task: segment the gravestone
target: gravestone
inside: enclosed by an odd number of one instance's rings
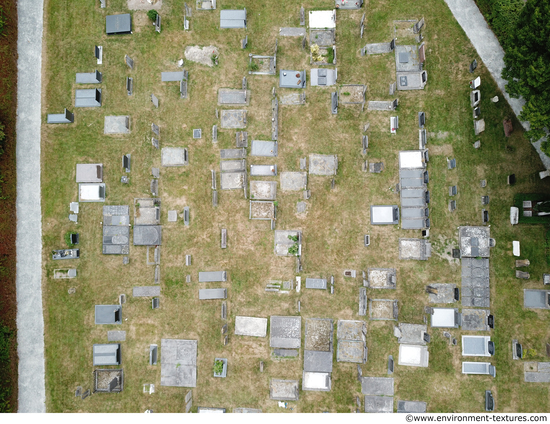
[[[456,159],[447,159],[448,165],[448,169],[452,169],[456,168]]]
[[[75,391],[75,397],[81,397],[82,393],[82,387],[80,386],[78,386]]]
[[[474,119],[479,118],[480,116],[480,110],[479,106],[473,109],[473,115]]]
[[[160,137],[160,130],[159,126],[155,125],[157,124],[152,123],[151,125],[151,129],[153,133]]]
[[[184,219],[184,224],[185,226],[189,226],[190,222],[190,208],[188,207],[184,207],[184,213],[183,211]]]
[[[152,309],[158,309],[160,306],[160,299],[156,297],[152,299]]]
[[[156,197],[157,195],[158,197],[158,180],[156,179],[152,179],[150,183],[150,189],[152,196]],[[170,218],[170,213],[169,216]]]
[[[473,145],[475,149],[479,149],[481,145],[481,144],[480,140],[478,140],[473,144],[475,145]]]
[[[477,67],[477,61],[475,58],[471,63],[469,67],[470,74],[471,72],[472,74]]]
[[[413,32],[414,34],[418,34],[423,27],[424,25],[424,18],[423,16],[413,27]]]
[[[86,399],[89,395],[90,396],[91,393],[89,389],[83,393],[82,396],[82,400]]]
[[[368,135],[363,135],[362,138],[362,151],[363,155],[365,155],[367,154],[368,144]]]
[[[157,97],[153,94],[151,94],[151,100],[155,107],[158,108],[159,106],[159,101]]]
[[[152,136],[151,142],[152,140],[152,146],[158,150],[159,148],[159,140],[153,137]]]
[[[155,31],[158,33],[162,32],[161,31],[161,18],[160,14],[157,13],[156,19],[154,24],[155,26]]]
[[[243,77],[242,82],[242,90],[247,90],[247,78],[245,77]]]
[[[393,374],[394,370],[394,360],[392,355],[389,355],[388,359],[388,363],[387,372],[389,374]]]
[[[226,302],[222,302],[221,309],[221,317],[223,320],[227,319],[227,306]]]
[[[398,83],[394,82],[392,83],[390,83],[389,88],[389,94],[390,96],[394,95],[396,88],[396,84]]]
[[[366,247],[370,246],[370,235],[364,235],[364,243],[365,247]]]
[[[451,212],[455,210],[456,210],[456,202],[455,200],[451,200],[449,203],[449,211]]]
[[[423,112],[419,112],[418,115],[418,120],[419,126],[420,128],[424,128],[425,124],[425,113]]]
[[[126,80],[126,85],[127,95],[129,96],[133,94],[133,78],[129,77],[127,77]]]
[[[487,184],[486,180],[480,180],[480,186],[481,188],[485,188],[487,185]]]
[[[245,131],[240,131],[236,132],[236,147],[239,148],[243,148],[248,147],[248,133]]]
[[[187,255],[186,254],[185,259],[186,266],[191,266],[192,261],[192,257],[191,255]]]
[[[134,63],[133,59],[132,59],[127,55],[125,55],[125,62],[129,68],[133,70],[134,68]]]
[[[455,196],[457,193],[457,187],[456,185],[454,186],[450,186],[449,189],[449,196]]]
[[[217,143],[218,142],[217,125],[213,125],[212,130],[212,141],[213,143]]]
[[[125,170],[126,173],[130,172],[131,168],[131,154],[127,154],[122,156],[122,166]]]
[[[489,214],[487,210],[483,209],[482,212],[482,221],[484,224],[488,223],[489,219]]]
[[[202,130],[200,129],[193,129],[193,136],[192,134],[193,139],[201,139],[202,137]]]
[[[486,205],[489,204],[489,196],[481,196],[481,199],[482,205]]]
[[[304,200],[306,200],[310,199],[311,195],[311,191],[309,190],[304,190],[303,192],[303,196]]]
[[[212,193],[212,201],[213,207],[217,207],[218,203],[218,194],[216,190],[215,189]]]
[[[97,64],[102,64],[102,58],[103,48],[102,46],[98,46],[96,45],[94,50],[95,56],[97,60]]]
[[[300,10],[300,24],[301,26],[305,26],[305,11],[303,7],[301,7]]]
[[[248,36],[246,35],[244,39],[241,40],[241,47],[242,49],[246,49],[248,44]]]
[[[508,185],[512,185],[511,186],[515,185],[516,181],[516,177],[515,174],[510,174],[509,176],[508,174],[507,181]]]
[[[221,248],[223,249],[227,248],[227,229],[221,229]]]
[[[186,276],[186,283],[191,283],[191,275],[189,274],[187,275]]]
[[[338,112],[338,93],[336,92],[332,92],[331,95],[331,111],[333,115],[336,115]]]
[[[180,98],[187,98],[187,80],[181,80],[180,83]]]

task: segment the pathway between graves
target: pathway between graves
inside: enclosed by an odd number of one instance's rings
[[[445,0],[452,13],[470,40],[485,65],[488,69],[516,115],[518,117],[525,102],[523,99],[511,98],[505,90],[506,81],[501,76],[504,65],[504,52],[493,32],[489,28],[481,13],[473,0]],[[550,169],[550,158],[543,153],[540,148],[541,142],[545,139],[541,139],[533,144],[543,163],[546,169]],[[525,129],[529,128],[529,122],[521,122]]]
[[[17,312],[18,373],[18,412],[46,412],[45,401],[44,325],[42,303],[41,276],[42,266],[40,161],[41,123],[41,65],[43,22],[43,0],[18,1],[18,80],[17,99],[18,103],[16,127],[17,139],[16,143],[17,199],[16,206],[17,216],[16,249],[17,254],[16,273]]]

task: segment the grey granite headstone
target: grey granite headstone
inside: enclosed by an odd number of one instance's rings
[[[159,101],[157,97],[153,94],[151,94],[151,100],[155,107],[158,108],[159,106]]]

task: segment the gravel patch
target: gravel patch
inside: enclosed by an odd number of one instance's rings
[[[212,60],[213,55],[219,56],[219,52],[217,47],[213,46],[202,47],[196,46],[188,46],[185,50],[185,58],[190,61],[196,62],[202,64],[206,66],[213,67],[214,64]]]

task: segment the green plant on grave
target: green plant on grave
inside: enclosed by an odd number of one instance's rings
[[[289,239],[295,242],[298,242],[298,237],[297,235],[293,236],[294,235],[288,235],[288,239]]]
[[[351,94],[348,92],[343,92],[342,95],[350,96],[349,95]]]
[[[259,65],[254,62],[250,62],[249,65],[249,70],[253,72],[258,71],[259,69]]]
[[[294,244],[288,248],[288,253],[292,255],[298,255],[299,251],[299,247],[298,244]]]
[[[275,201],[273,203],[275,207],[278,207],[278,203],[279,202]]]
[[[215,360],[214,367],[214,372],[216,375],[220,375],[223,373],[224,363],[222,360]]]
[[[323,61],[323,57],[321,56],[319,46],[316,44],[312,44],[310,48],[312,59],[314,62],[318,62]]]
[[[536,358],[538,355],[538,353],[536,349],[528,348],[523,351],[523,356],[525,359],[529,359]]]
[[[214,54],[211,57],[211,58],[213,65],[217,65],[218,64],[217,59],[218,61],[218,56]]]
[[[147,15],[153,22],[156,21],[156,20],[158,13],[156,10],[149,10],[147,13]]]
[[[74,247],[74,245],[71,240],[72,233],[73,234],[77,234],[73,232],[71,232],[70,231],[65,234],[64,239],[66,243],[70,248]]]
[[[334,63],[334,48],[330,48],[328,49],[327,62],[330,63]]]

